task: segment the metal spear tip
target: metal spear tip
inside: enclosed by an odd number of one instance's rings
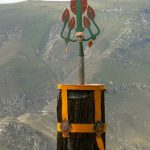
[[[87,11],[87,16],[92,20],[94,20],[95,16],[95,12],[93,8],[90,6],[88,6]]]
[[[86,28],[90,28],[91,24],[90,20],[86,17],[84,16],[83,20],[84,24],[85,29]]]
[[[69,21],[70,17],[69,10],[66,8],[63,13],[62,16],[62,21],[66,23]]]
[[[71,10],[75,16],[77,12],[75,11],[77,10],[76,5],[76,1],[78,0],[71,0],[70,5]],[[87,7],[87,0],[79,0],[81,1],[82,13],[83,15],[85,11],[86,11]]]
[[[76,18],[72,17],[68,24],[68,28],[70,29],[74,29],[75,27],[75,19]]]

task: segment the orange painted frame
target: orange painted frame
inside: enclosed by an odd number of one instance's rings
[[[94,84],[80,85],[68,85],[58,84],[57,87],[57,89],[61,89],[72,90],[90,90],[97,91],[106,90],[106,88],[104,84]]]
[[[95,112],[96,110],[95,117],[95,122],[100,120],[102,119],[101,110],[99,109],[99,105],[101,108],[101,91],[106,90],[106,86],[105,88],[104,84],[96,84],[80,85],[68,85],[58,84],[57,87],[60,90],[62,90],[62,98],[63,102],[62,105],[62,119],[68,121],[68,113],[67,102],[68,100],[67,95],[67,91],[70,90],[90,90],[94,91],[95,107]],[[71,124],[73,128],[71,129],[74,129],[70,132],[93,132],[92,126],[94,125],[92,124]],[[104,144],[102,140],[101,136],[97,136],[96,139],[98,146],[100,150],[104,150]],[[57,126],[57,131],[60,132],[61,132],[60,126],[61,124],[62,123],[58,123]],[[104,132],[106,132],[106,125],[105,123]]]

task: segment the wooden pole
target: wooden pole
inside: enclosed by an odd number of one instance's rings
[[[79,71],[79,83],[80,85],[84,85],[85,83],[85,75],[84,62],[84,57],[83,44],[82,42],[79,42],[79,64],[78,65],[79,69],[78,67]]]

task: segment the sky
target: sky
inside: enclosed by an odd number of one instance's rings
[[[27,1],[25,0],[0,0],[0,4],[10,3],[14,3],[18,2]],[[69,0],[42,0],[45,1],[71,1]]]

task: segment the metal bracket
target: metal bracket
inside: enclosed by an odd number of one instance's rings
[[[67,120],[63,120],[63,122],[62,122],[60,127],[62,131],[62,134],[64,138],[68,138],[69,136],[69,134],[71,130],[72,129],[70,124]]]
[[[104,130],[104,123],[100,121],[97,121],[94,126],[93,128],[96,133],[96,136],[101,136],[103,134]]]

